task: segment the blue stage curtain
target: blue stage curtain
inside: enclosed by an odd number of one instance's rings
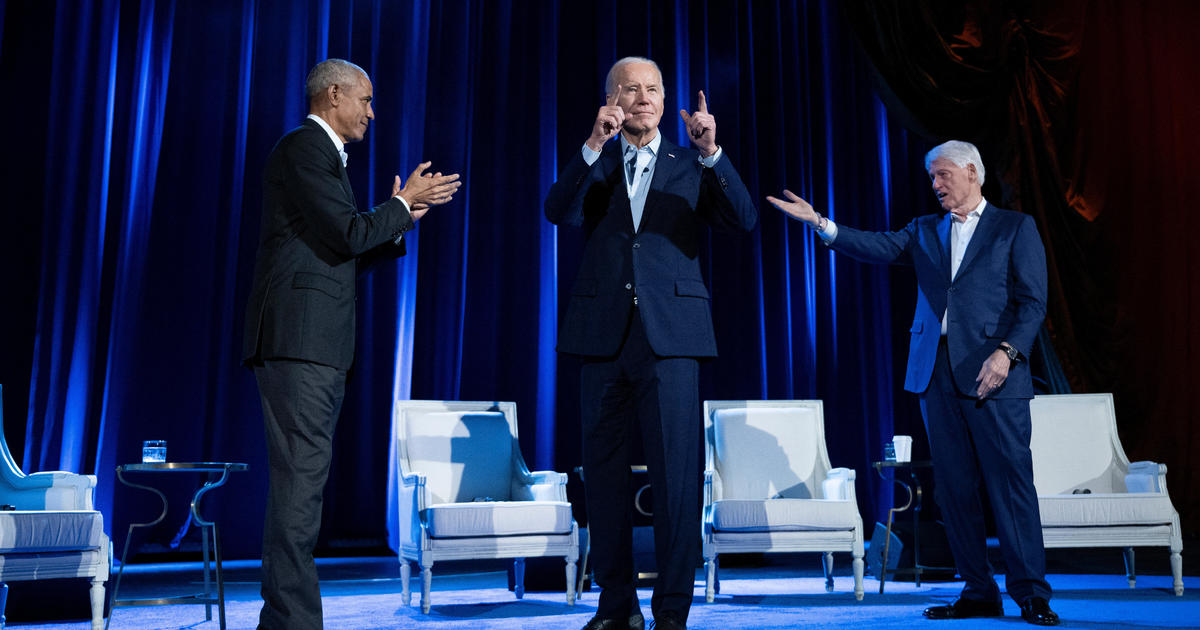
[[[28,421],[5,426],[26,470],[67,469],[99,475],[98,502],[119,545],[127,522],[143,517],[147,497],[114,484],[113,466],[138,460],[143,439],[168,439],[170,460],[242,460],[252,467],[209,498],[211,514],[224,523],[227,558],[258,554],[266,471],[259,402],[252,373],[239,366],[242,319],[257,244],[262,164],[275,141],[304,117],[303,81],[308,68],[328,55],[350,59],[372,74],[377,121],[364,142],[349,146],[349,172],[361,206],[376,203],[421,160],[463,175],[466,184],[453,203],[433,210],[407,238],[409,256],[373,269],[360,282],[357,356],[336,438],[321,543],[326,552],[379,547],[387,536],[391,401],[398,398],[516,400],[523,451],[533,467],[570,471],[579,461],[577,362],[554,353],[557,322],[579,261],[583,234],[546,223],[541,202],[560,165],[579,149],[604,98],[603,78],[615,58],[649,55],[664,69],[667,103],[661,130],[671,140],[686,142],[677,111],[693,111],[702,88],[718,123],[718,140],[757,200],[790,187],[837,221],[867,229],[898,229],[917,214],[935,211],[919,159],[931,142],[910,135],[885,109],[872,90],[870,70],[834,2],[618,2],[246,0],[197,3],[162,0],[0,4],[3,33],[0,76],[45,89],[42,109],[28,112],[8,102],[3,111],[28,149],[6,173],[25,174],[31,216],[13,218],[25,236],[4,238],[3,265],[33,275],[14,284],[17,307],[3,314],[4,329],[14,331],[0,374],[14,378],[4,405]],[[713,233],[703,252],[721,356],[702,368],[702,398],[818,398],[824,400],[832,464],[858,469],[860,506],[868,523],[891,505],[891,487],[869,470],[892,432],[922,435],[914,398],[900,391],[914,289],[910,270],[865,265],[835,256],[809,232],[762,201],[760,225],[751,235]]]

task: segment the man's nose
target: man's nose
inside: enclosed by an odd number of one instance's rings
[[[369,106],[368,107],[367,115],[368,119],[373,120],[375,117],[374,110],[373,112],[373,107]]]

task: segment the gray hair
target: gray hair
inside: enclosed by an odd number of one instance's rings
[[[658,65],[653,60],[643,57],[632,56],[625,57],[615,62],[610,69],[606,78],[606,95],[615,93],[617,88],[617,73],[618,69],[626,65],[637,63],[643,63],[651,65],[659,76],[660,88],[665,97],[665,87],[663,84],[663,75]]]
[[[968,164],[973,164],[977,173],[979,184],[983,185],[985,178],[985,171],[980,153],[976,146],[968,142],[956,140],[951,140],[934,147],[926,154],[924,164],[927,172],[935,160],[943,158],[948,160],[960,168],[966,168]]]
[[[314,99],[333,85],[349,86],[356,85],[360,78],[367,78],[367,74],[361,67],[348,61],[335,58],[330,58],[315,65],[307,76],[305,86],[307,101],[311,105]]]

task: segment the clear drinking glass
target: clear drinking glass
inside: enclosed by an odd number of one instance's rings
[[[166,457],[167,451],[167,442],[164,440],[148,440],[143,442],[142,459],[142,463],[162,463],[167,461]]]

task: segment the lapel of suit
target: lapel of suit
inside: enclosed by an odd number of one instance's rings
[[[624,167],[619,140],[607,144],[600,154],[601,172],[605,174],[606,185],[612,190],[612,196],[610,202],[610,212],[616,213],[626,225],[626,229],[630,232],[634,231],[630,201],[625,183]]]
[[[334,157],[337,162],[340,173],[342,186],[352,206],[354,206],[357,210],[357,205],[352,186],[348,177],[348,173],[344,165],[342,165],[340,157],[335,150],[334,153]]]
[[[952,280],[951,275],[951,263],[952,253],[950,240],[953,220],[952,213],[947,212],[942,219],[937,225],[937,232],[941,253],[941,263],[945,277],[948,282]]]
[[[650,187],[651,191],[663,191],[679,163],[680,148],[663,138],[659,146],[659,152],[656,158],[654,172]]]
[[[979,219],[979,223],[972,235],[962,261],[959,266],[958,272],[960,275],[967,269],[983,248],[992,242],[998,219],[998,213],[995,207],[988,203]]]
[[[357,208],[357,206],[351,183],[348,177],[348,173],[332,140],[321,126],[310,118],[306,117],[302,123],[304,125],[313,128],[325,138],[326,142],[321,144],[325,148],[327,153],[338,167],[341,185],[351,205]]]
[[[654,170],[642,215],[642,225],[646,225],[647,219],[654,211],[654,200],[657,194],[662,193],[673,176],[676,169],[679,165],[682,153],[679,147],[663,138],[660,143],[659,150],[655,160]]]

